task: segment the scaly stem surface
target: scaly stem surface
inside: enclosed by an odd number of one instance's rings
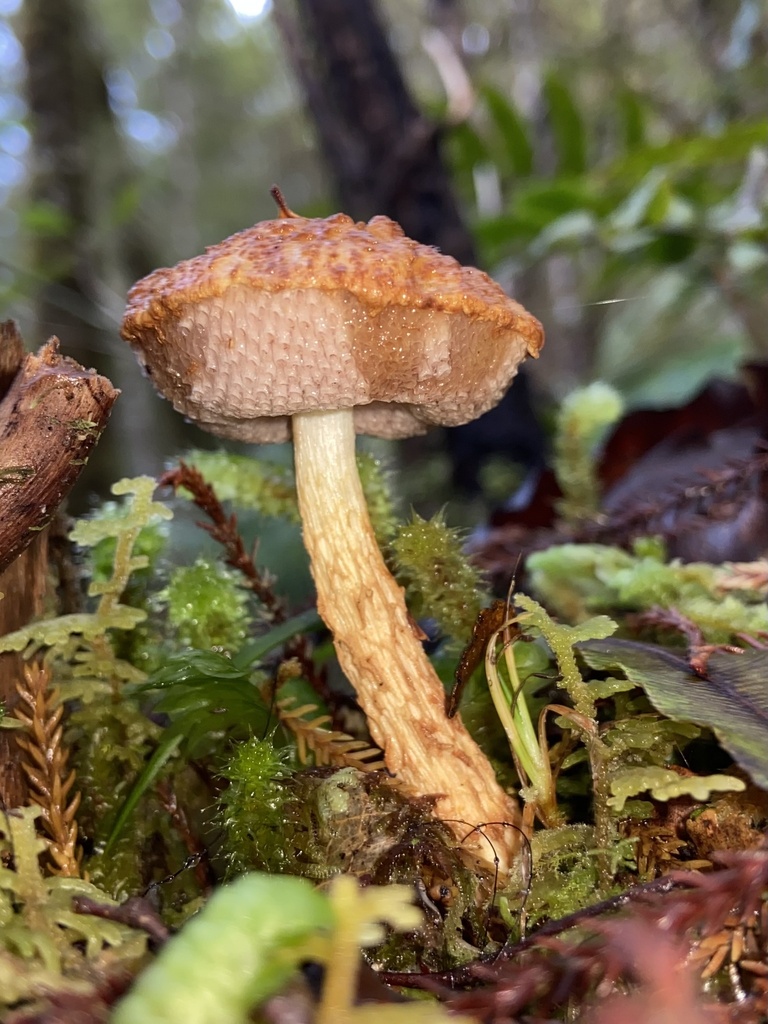
[[[490,764],[458,718],[446,718],[444,689],[411,626],[402,591],[388,571],[374,537],[355,462],[355,433],[351,411],[297,413],[293,420],[297,488],[305,543],[310,556],[320,614],[332,632],[339,661],[367,716],[372,737],[384,751],[387,768],[415,795],[436,797],[434,815],[445,821],[468,850],[491,869],[497,856],[502,877],[507,873],[519,841],[519,832],[500,823],[519,824],[519,811],[514,800],[500,787]]]

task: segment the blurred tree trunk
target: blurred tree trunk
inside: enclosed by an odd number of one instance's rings
[[[199,251],[202,245],[199,217],[195,215],[200,207],[201,182],[199,151],[204,133],[199,108],[199,95],[208,85],[198,74],[198,57],[199,41],[205,38],[205,15],[210,6],[207,0],[184,0],[183,12],[173,26],[174,51],[172,56],[163,62],[158,77],[158,90],[163,106],[174,114],[178,134],[177,141],[168,154],[168,175],[172,185],[167,198],[167,229],[175,251],[191,255]],[[153,268],[149,264],[140,270],[142,274]]]
[[[100,325],[94,264],[97,253],[92,232],[94,217],[94,155],[110,117],[103,78],[88,44],[89,34],[84,11],[75,0],[59,0],[54,5],[44,0],[28,0],[24,5],[23,40],[27,66],[26,84],[33,140],[32,193],[36,229],[32,238],[32,263],[41,279],[36,303],[41,326],[58,334],[65,348],[99,350],[99,344],[94,334]]]
[[[144,269],[155,262],[144,252],[144,242],[133,225],[117,226],[115,211],[118,197],[130,179],[130,165],[109,105],[104,76],[104,59],[97,46],[91,16],[83,0],[26,0],[22,14],[22,38],[27,68],[26,88],[32,138],[31,195],[33,224],[30,263],[39,282],[35,303],[36,322],[28,328],[29,339],[41,343],[54,333],[62,341],[62,351],[86,366],[96,366],[129,393],[129,399],[118,404],[112,429],[108,431],[87,473],[87,486],[104,494],[118,477],[157,467],[146,466],[146,453],[156,450],[157,414],[146,407],[151,392],[143,386],[133,358],[116,338],[125,283],[132,278],[129,262],[134,261]]]
[[[459,210],[443,155],[441,126],[421,114],[409,92],[373,0],[295,0],[297,21],[289,17],[285,0],[277,0],[273,11],[314,120],[321,146],[334,177],[342,210],[360,220],[382,213],[397,221],[408,236],[436,247],[467,265],[479,263],[473,238]],[[453,468],[453,485],[472,493],[479,491],[478,466],[492,454],[502,454],[531,466],[539,464],[545,444],[530,405],[528,388],[512,388],[499,408],[476,422],[444,432]],[[460,38],[460,17],[455,0],[439,0],[432,18],[453,44]],[[405,462],[420,460],[435,443],[435,435],[430,439],[414,438],[402,447]]]
[[[276,0],[274,12],[295,71],[304,90],[324,154],[332,173],[342,209],[358,220],[382,213],[399,222],[408,236],[437,247],[464,263],[477,263],[474,242],[460,214],[442,156],[440,127],[422,115],[409,93],[373,0],[296,0],[297,21],[289,17],[285,0]]]

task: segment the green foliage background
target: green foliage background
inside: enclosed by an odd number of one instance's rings
[[[560,399],[577,385],[601,378],[619,390],[627,406],[679,402],[713,372],[729,374],[744,357],[765,356],[768,301],[765,294],[768,121],[766,117],[768,11],[753,0],[715,6],[696,0],[623,4],[594,0],[576,5],[560,0],[524,5],[468,0],[459,6],[453,39],[474,88],[474,106],[467,119],[444,128],[445,148],[466,217],[474,229],[482,264],[542,319],[547,329],[546,359],[531,369],[542,398]],[[110,454],[115,472],[92,485],[104,489],[118,476],[157,471],[178,445],[177,424],[137,375],[115,332],[125,291],[132,280],[156,266],[173,262],[274,212],[267,188],[278,180],[294,208],[306,214],[328,214],[336,207],[303,98],[291,75],[268,3],[259,17],[239,16],[230,0],[134,0],[96,4],[69,0],[87,27],[79,56],[92,64],[91,101],[102,105],[100,137],[88,141],[86,224],[81,225],[93,280],[76,294],[59,285],[40,318],[34,295],[62,273],[46,240],[67,239],[76,228],[57,205],[34,197],[38,174],[24,84],[25,13],[37,5],[4,0],[0,11],[0,224],[0,307],[19,320],[31,345],[64,330],[69,353],[98,365],[131,393],[115,414],[127,441]],[[439,121],[448,107],[443,80],[421,42],[431,14],[419,0],[385,0],[382,9],[397,58],[425,115]]]

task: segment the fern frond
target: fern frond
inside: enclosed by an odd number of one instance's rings
[[[147,618],[147,611],[121,602],[132,574],[148,566],[148,557],[134,552],[143,529],[159,520],[171,519],[173,513],[163,505],[151,499],[157,484],[150,476],[118,481],[111,489],[116,496],[126,496],[126,502],[121,510],[77,522],[71,532],[71,539],[79,545],[92,548],[104,540],[114,540],[114,548],[108,577],[91,581],[88,595],[98,598],[94,611],[69,614],[28,625],[0,637],[0,652],[10,651],[25,652],[29,658],[43,647],[52,648],[63,662],[70,661],[73,643],[94,648],[111,662],[115,657],[106,638],[112,630],[130,631]]]
[[[296,701],[291,697],[278,701],[277,710],[281,722],[296,738],[298,759],[303,764],[307,764],[311,753],[315,764],[353,767],[363,771],[377,771],[385,768],[381,751],[362,740],[356,739],[345,733],[327,728],[331,720],[328,714],[320,714],[306,718],[319,710],[316,704],[305,704],[295,708],[290,706]]]

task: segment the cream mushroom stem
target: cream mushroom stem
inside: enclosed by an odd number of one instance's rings
[[[298,497],[305,545],[310,556],[320,615],[332,632],[340,666],[355,689],[375,742],[383,749],[387,767],[412,795],[435,796],[434,816],[445,821],[469,853],[491,871],[497,865],[503,878],[508,872],[520,839],[517,830],[520,815],[514,800],[501,789],[490,764],[458,718],[446,718],[444,689],[410,624],[402,591],[387,569],[375,539],[357,470],[352,410],[294,413],[292,424]]]

